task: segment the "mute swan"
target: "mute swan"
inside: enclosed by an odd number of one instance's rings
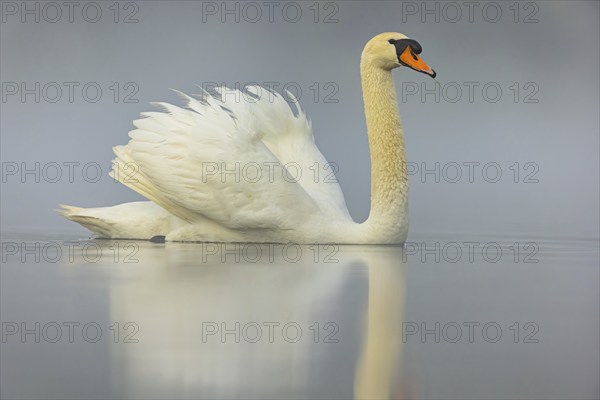
[[[186,109],[165,103],[155,103],[165,112],[147,112],[134,122],[135,129],[129,133],[131,139],[127,145],[114,147],[115,158],[109,175],[151,201],[126,203],[118,206],[87,209],[63,205],[59,212],[67,218],[79,223],[104,238],[149,239],[156,237],[171,241],[248,242],[372,244],[396,244],[405,242],[408,228],[407,197],[408,187],[403,132],[391,70],[403,65],[435,78],[436,73],[418,55],[422,49],[418,42],[399,33],[381,33],[368,41],[361,55],[360,70],[372,169],[370,215],[364,223],[355,223],[350,216],[339,184],[315,178],[310,168],[324,168],[327,162],[314,143],[310,122],[294,100],[298,116],[281,96],[273,93],[259,95],[260,86],[247,89],[254,95],[253,101],[246,101],[221,90],[219,96],[206,94],[199,100],[179,92],[186,102]]]

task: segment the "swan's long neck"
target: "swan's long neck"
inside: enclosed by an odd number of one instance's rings
[[[371,208],[369,217],[365,224],[373,236],[378,236],[378,240],[395,241],[405,239],[407,228],[407,208],[408,180],[406,167],[405,146],[402,125],[398,108],[395,87],[391,72],[374,65],[367,59],[362,58],[361,63],[361,74],[363,95],[371,159]]]

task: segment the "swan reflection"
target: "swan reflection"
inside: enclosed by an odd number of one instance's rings
[[[229,244],[225,245],[169,243],[163,245],[135,242],[140,246],[135,258],[140,262],[117,266],[128,270],[111,285],[110,302],[110,320],[124,324],[131,322],[139,329],[134,336],[139,342],[121,343],[111,347],[113,385],[120,396],[142,398],[233,398],[331,397],[380,398],[397,397],[402,385],[398,382],[401,347],[400,325],[404,310],[405,286],[402,248],[397,246],[298,246]],[[97,241],[104,247],[116,245],[114,241]]]

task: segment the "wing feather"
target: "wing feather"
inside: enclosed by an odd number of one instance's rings
[[[111,175],[121,182],[180,218],[192,222],[207,218],[232,229],[294,229],[307,220],[307,216],[321,212],[334,213],[349,217],[339,185],[315,181],[310,176],[310,167],[317,163],[326,164],[325,159],[315,146],[309,122],[293,98],[298,115],[296,115],[282,96],[257,86],[249,88],[247,93],[225,88],[218,90],[219,96],[204,93],[200,99],[178,92],[185,102],[185,108],[162,102],[152,103],[163,112],[145,112],[134,123],[135,129],[128,133],[131,139],[127,145],[114,147],[115,158]],[[301,172],[291,171],[290,164]]]

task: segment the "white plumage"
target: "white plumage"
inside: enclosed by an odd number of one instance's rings
[[[314,143],[311,124],[291,94],[287,96],[294,108],[279,94],[257,86],[247,87],[244,92],[222,87],[212,94],[204,92],[198,99],[177,91],[185,102],[184,108],[165,103],[154,103],[162,111],[142,113],[142,119],[135,120],[128,144],[114,147],[115,157],[110,175],[149,200],[111,207],[86,209],[62,205],[61,214],[103,237],[143,239],[166,235],[166,240],[181,241],[336,243],[396,243],[404,241],[407,229],[406,208],[406,170],[396,162],[403,162],[404,146],[390,69],[382,68],[377,62],[396,57],[388,38],[406,39],[402,34],[386,33],[373,38],[365,48],[361,64],[367,121],[373,163],[380,160],[392,169],[384,175],[374,167],[373,179],[378,193],[372,193],[372,216],[363,224],[356,224],[350,216],[339,184],[322,178],[315,180],[314,168],[323,169],[327,162]]]

